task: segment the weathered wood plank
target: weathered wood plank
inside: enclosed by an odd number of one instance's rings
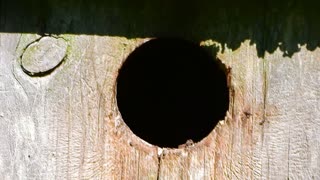
[[[178,3],[162,5],[162,1],[142,5],[142,1],[132,6],[114,1],[105,4],[96,2],[75,4],[71,1],[59,4],[53,1],[37,5],[26,2],[17,8],[15,1],[1,1],[0,6],[0,175],[0,179],[320,179],[320,138],[318,134],[320,123],[320,63],[318,11],[311,11],[299,2],[284,2],[268,1],[250,6],[242,2],[238,7],[225,8],[225,2],[205,1],[193,4],[188,4],[183,8]],[[177,36],[198,41],[204,41],[210,47],[215,45],[219,47],[218,58],[231,69],[230,80],[230,109],[224,120],[202,141],[193,145],[176,149],[159,148],[145,142],[133,134],[123,121],[116,104],[115,95],[116,91],[115,86],[118,70],[129,53],[152,36]],[[66,56],[62,56],[53,64],[44,67],[45,73],[26,74],[21,67],[21,58],[27,47],[44,36],[51,38],[62,38],[67,44]],[[45,52],[40,48],[40,55],[47,56]],[[279,7],[269,7],[279,3]],[[184,9],[179,14],[176,9]],[[61,64],[56,66],[61,59]]]
[[[264,136],[264,147],[261,152],[262,160],[265,165],[263,168],[263,177],[271,179],[279,178],[284,179],[288,178],[293,179],[318,179],[320,175],[319,166],[320,159],[319,152],[319,136],[317,132],[320,124],[319,117],[320,73],[319,48],[312,52],[307,50],[305,47],[301,47],[301,52],[296,54],[291,57],[283,57],[281,51],[278,50],[277,53],[266,55],[267,69],[267,83],[266,118]]]
[[[211,133],[207,138],[191,147],[186,147],[186,149],[176,150],[164,150],[164,154],[161,159],[160,170],[160,177],[164,179],[228,179],[252,179],[258,175],[253,175],[253,170],[256,164],[253,160],[254,153],[259,153],[254,150],[254,144],[258,142],[261,128],[259,124],[263,119],[264,96],[263,95],[264,91],[263,86],[264,76],[263,60],[256,57],[255,48],[246,41],[236,53],[228,50],[224,53],[220,53],[218,56],[226,66],[231,68],[231,98],[229,111],[225,121],[222,121]]]
[[[125,58],[135,47],[149,39],[130,39],[110,37],[63,35],[68,43],[68,54],[62,65],[50,74],[40,77],[31,77],[23,71],[19,65],[19,59],[24,48],[39,37],[34,35],[1,34],[1,97],[3,101],[0,114],[2,119],[1,141],[3,145],[1,149],[1,176],[5,179],[15,178],[66,179],[98,179],[102,178],[167,179],[177,178],[184,179],[240,179],[315,178],[319,177],[319,154],[317,150],[319,145],[317,131],[319,124],[319,72],[318,50],[312,52],[304,49],[290,58],[284,58],[280,52],[268,55],[263,59],[256,57],[256,48],[247,42],[243,43],[236,52],[226,48],[224,52],[219,52],[218,56],[226,66],[231,68],[231,97],[230,108],[225,120],[216,127],[209,136],[199,143],[179,149],[161,149],[144,142],[134,135],[124,123],[116,106],[115,94],[115,84],[117,72]]]

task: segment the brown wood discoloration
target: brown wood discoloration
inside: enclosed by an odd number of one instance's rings
[[[255,21],[253,26],[262,32],[255,32],[250,25],[250,17],[244,16],[244,25],[233,22],[233,18],[238,16],[239,9],[217,9],[217,25],[203,29],[214,33],[229,32],[218,36],[202,36],[192,39],[196,32],[193,28],[190,36],[184,36],[212,50],[212,55],[217,57],[227,68],[227,81],[230,93],[229,110],[209,135],[199,142],[187,143],[175,149],[157,147],[146,142],[135,135],[124,122],[118,109],[116,99],[116,81],[118,72],[126,58],[136,47],[153,38],[154,32],[143,34],[129,32],[127,36],[104,31],[96,34],[91,32],[66,33],[59,31],[55,34],[48,34],[36,31],[32,31],[26,27],[26,31],[10,31],[11,26],[17,26],[15,21],[9,23],[7,10],[1,7],[0,38],[0,179],[320,179],[320,150],[320,50],[312,40],[319,36],[304,31],[309,40],[299,39],[303,45],[295,43],[296,29],[292,27],[295,21],[303,27],[312,28],[313,24],[293,12],[287,16],[288,24],[272,24],[274,15],[264,19],[264,26]],[[44,45],[36,42],[43,37],[63,39],[62,52],[47,46],[38,48],[34,55],[28,47],[31,44]],[[52,16],[50,23],[61,25],[68,29],[73,24],[79,23],[75,17],[64,16],[61,21]],[[129,18],[115,8],[109,16],[117,20]],[[269,35],[264,30],[269,22],[273,33]],[[135,31],[136,20],[131,27],[119,32]],[[31,74],[21,68],[22,59],[26,64]],[[95,26],[112,29],[111,24]],[[283,38],[277,31],[284,27]],[[115,23],[116,28],[122,28],[121,23]],[[147,29],[148,24],[143,24],[142,29]],[[55,56],[60,57],[55,61],[50,61]],[[273,38],[280,45],[274,46]],[[261,56],[261,47],[265,47],[263,54]],[[45,21],[45,16],[37,21]],[[35,55],[42,57],[34,60]],[[27,49],[28,56],[23,56]],[[37,64],[36,60],[44,60]]]
[[[13,75],[5,77],[12,79],[13,85],[7,84],[5,88],[11,88],[10,93],[17,92],[13,100],[27,108],[18,110],[24,115],[14,125],[19,129],[11,139],[17,143],[32,142],[37,144],[28,146],[22,151],[17,151],[14,156],[6,155],[6,157],[26,157],[23,161],[16,159],[12,165],[19,163],[19,168],[27,171],[16,171],[15,176],[23,176],[45,178],[93,178],[152,179],[223,179],[227,178],[236,179],[274,178],[280,176],[301,177],[306,174],[317,173],[316,146],[318,140],[314,139],[317,126],[317,106],[295,103],[298,97],[304,98],[298,101],[316,102],[314,98],[319,95],[315,76],[320,72],[316,52],[305,51],[304,60],[297,54],[292,60],[288,58],[280,61],[280,56],[274,55],[267,56],[268,69],[264,69],[264,60],[254,57],[255,48],[245,42],[237,52],[229,51],[217,54],[220,60],[232,69],[230,88],[234,91],[231,95],[230,107],[225,120],[220,122],[216,128],[204,140],[176,149],[159,148],[145,142],[133,134],[123,121],[116,105],[115,94],[115,84],[118,70],[126,56],[136,47],[148,39],[133,40],[103,37],[97,37],[85,36],[73,37],[68,36],[70,47],[68,58],[61,67],[57,68],[56,72],[38,80],[25,74],[17,65],[11,66],[12,70],[6,73]],[[5,50],[2,46],[2,64],[8,64],[15,61],[14,49]],[[268,89],[263,89],[264,76],[266,70],[267,76]],[[46,170],[41,176],[35,171],[30,171],[35,168]],[[14,48],[18,50],[24,48],[21,40]],[[10,35],[16,39],[23,39],[25,35]],[[121,49],[117,48],[125,43],[127,48]],[[301,80],[292,79],[298,73]],[[266,105],[264,105],[264,93],[267,93]],[[4,177],[14,177],[14,174],[5,174]],[[3,94],[9,94],[1,85]],[[39,166],[41,162],[46,162],[47,166]],[[109,44],[107,48],[98,44]],[[258,124],[266,118],[265,124]],[[2,158],[2,164],[9,162]],[[296,88],[291,88],[290,84],[295,84]],[[307,87],[306,82],[314,83]],[[306,123],[301,121],[307,117]],[[83,51],[77,51],[81,46]],[[28,122],[28,127],[22,124]],[[8,151],[2,151],[2,156]],[[280,162],[286,162],[284,167]],[[1,169],[7,169],[12,166],[8,166]],[[291,104],[292,109],[286,106]],[[310,93],[305,93],[307,89]]]

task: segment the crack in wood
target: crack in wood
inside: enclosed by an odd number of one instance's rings
[[[157,176],[157,180],[161,179],[160,178],[161,163],[163,153],[163,149],[161,149],[160,152],[159,154],[158,152],[158,163]],[[159,152],[159,150],[157,151]]]

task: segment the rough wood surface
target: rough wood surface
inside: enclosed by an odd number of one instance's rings
[[[152,38],[154,34],[132,34],[124,36],[121,28],[128,26],[116,24],[108,33],[101,28],[101,24],[95,26],[98,35],[94,35],[95,30],[82,28],[82,24],[78,25],[81,30],[77,31],[62,29],[75,22],[80,22],[76,15],[71,16],[61,7],[55,7],[56,16],[42,15],[49,18],[36,19],[32,25],[18,27],[10,14],[10,3],[1,3],[0,65],[0,179],[320,179],[320,50],[316,41],[318,34],[312,34],[312,18],[307,21],[297,8],[293,8],[283,17],[288,23],[284,24],[277,20],[277,9],[273,10],[276,15],[263,20],[271,28],[266,30],[259,23],[262,18],[258,18],[258,24],[250,24],[252,19],[241,19],[239,27],[227,18],[237,18],[237,11],[217,9],[217,20],[212,22],[213,26],[221,20],[227,22],[215,29],[210,26],[207,31],[186,31],[187,35],[192,36],[194,32],[212,31],[217,37],[195,36],[194,40],[212,51],[230,70],[230,106],[225,119],[221,121],[209,135],[198,143],[174,149],[161,148],[148,144],[133,134],[125,124],[117,107],[115,96],[115,84],[118,71],[127,56],[138,46]],[[114,16],[105,16],[96,23],[102,23],[109,18],[129,18],[130,12],[123,14],[115,8],[111,11],[103,10],[93,7],[89,12],[96,10],[98,14],[112,12]],[[154,14],[155,22],[151,29],[135,21],[138,27],[130,27],[129,30],[151,31],[164,26],[156,19],[161,17]],[[306,28],[296,35],[294,21]],[[59,32],[55,34],[38,33],[39,28],[44,31]],[[38,22],[49,22],[44,29]],[[63,20],[59,21],[59,13],[67,16]],[[200,22],[209,20],[199,14]],[[113,34],[118,27],[121,36]],[[152,12],[146,4],[145,12]],[[170,31],[175,35],[180,29]],[[92,21],[84,18],[84,24]],[[203,11],[210,7],[203,6]],[[282,32],[289,32],[282,36]],[[145,21],[149,22],[146,16]]]
[[[302,47],[302,51],[291,58],[283,58],[280,51],[267,55],[265,59],[257,58],[255,48],[245,41],[236,52],[229,50],[217,55],[231,70],[231,97],[230,108],[225,120],[220,123],[209,136],[199,143],[179,149],[161,149],[147,144],[135,136],[124,123],[117,109],[114,95],[117,72],[125,58],[134,48],[147,40],[89,36],[62,36],[67,40],[69,50],[64,63],[49,74],[42,76],[30,76],[24,72],[19,64],[26,45],[37,39],[37,35],[2,34],[1,34],[1,131],[1,176],[5,179],[17,178],[64,179],[110,178],[135,179],[202,179],[210,178],[225,179],[271,179],[300,178],[319,179],[319,139],[317,131],[320,125],[319,112],[320,72],[319,49],[311,52]]]

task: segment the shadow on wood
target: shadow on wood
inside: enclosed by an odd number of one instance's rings
[[[221,1],[202,0],[193,2],[178,0],[174,1],[166,0],[147,1],[141,0],[130,2],[122,0],[92,1],[66,1],[52,0],[44,2],[36,0],[30,1],[1,1],[1,13],[0,32],[37,33],[49,33],[60,34],[64,33],[77,34],[87,34],[117,36],[123,36],[128,38],[147,37],[164,37],[168,36],[181,37],[196,41],[210,39],[214,40],[234,50],[238,48],[243,41],[247,40],[256,45],[259,58],[264,56],[265,52],[273,53],[279,46],[284,56],[291,56],[300,50],[300,45],[307,45],[307,50],[313,50],[320,45],[320,26],[318,22],[320,15],[316,3],[307,3],[303,1],[296,1],[292,0],[281,2],[274,0],[255,1],[251,0],[239,1],[235,0]]]

